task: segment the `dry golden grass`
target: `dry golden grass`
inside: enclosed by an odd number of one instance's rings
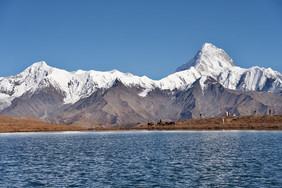
[[[269,115],[265,116],[261,115],[246,116],[224,117],[224,122],[223,124],[222,117],[195,119],[180,120],[175,122],[175,125],[158,125],[155,123],[152,127],[145,124],[139,126],[133,127],[106,128],[105,127],[95,128],[95,130],[282,130],[282,115]],[[89,130],[93,130],[93,128],[89,128],[74,126],[65,125],[52,123],[34,119],[32,118],[15,118],[7,116],[0,116],[0,132],[34,132],[57,131],[68,131]]]
[[[7,116],[0,116],[0,132],[36,132],[55,131],[69,131],[88,130],[93,130],[89,128],[78,127],[52,123],[39,120],[23,118],[15,118]]]
[[[224,117],[224,124],[222,118],[222,117],[195,119],[180,120],[175,122],[175,125],[159,125],[155,124],[151,126],[144,124],[137,127],[129,127],[111,128],[105,129],[107,128],[102,128],[99,130],[282,130],[282,115],[255,115],[251,116],[242,116],[228,117]]]
[[[250,116],[242,116],[228,117],[224,117],[224,124],[223,121],[223,117],[209,118],[198,119],[184,120],[177,121],[175,127],[178,129],[191,129],[212,130],[223,130],[221,129],[230,130],[282,130],[282,115],[254,115]]]

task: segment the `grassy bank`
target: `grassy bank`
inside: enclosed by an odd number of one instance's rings
[[[282,115],[254,115],[250,116],[221,117],[210,118],[180,120],[168,125],[164,123],[160,124],[155,123],[151,125],[145,124],[140,125],[132,127],[127,127],[123,126],[107,128],[103,127],[95,128],[95,130],[100,131],[106,131],[129,130],[282,130]],[[89,128],[59,124],[52,123],[43,121],[36,119],[19,118],[15,118],[7,116],[0,116],[0,133],[7,132],[37,132],[60,131],[72,131],[89,130],[93,130],[93,128]]]
[[[72,131],[89,130],[94,130],[92,129],[80,127],[58,124],[52,123],[39,120],[28,119],[24,118],[15,118],[7,116],[0,116],[0,133],[15,132],[40,132],[59,131]]]
[[[145,124],[134,127],[129,127],[109,128],[96,128],[96,130],[282,130],[282,115],[253,115],[251,116],[246,116],[224,117],[207,118],[197,119],[190,119],[175,121],[175,124],[169,125],[164,124],[166,123],[160,124],[154,123],[153,125],[149,125]]]

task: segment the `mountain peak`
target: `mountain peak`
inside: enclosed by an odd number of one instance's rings
[[[210,43],[205,43],[193,58],[189,61],[176,69],[176,73],[177,72],[190,69],[192,67],[194,67],[200,71],[204,71],[213,70],[219,68],[231,67],[234,66],[233,60],[225,53],[225,51],[217,47]]]
[[[55,68],[48,66],[45,61],[41,61],[33,64],[27,68],[21,73],[20,72],[19,76],[28,77],[26,76],[30,77],[30,76],[40,80],[41,79],[53,72],[55,69]]]
[[[33,63],[30,67],[38,68],[41,67],[49,67],[45,61],[38,61],[40,62]]]
[[[204,50],[211,48],[216,48],[213,44],[209,43],[204,43],[202,46],[201,50],[203,51]]]
[[[53,68],[47,65],[45,61],[39,61],[41,62],[37,62],[28,67],[24,72],[29,72],[27,73],[35,72],[39,72],[43,71],[47,72],[46,71],[48,72],[52,70]]]

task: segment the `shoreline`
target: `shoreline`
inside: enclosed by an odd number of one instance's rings
[[[10,131],[4,132],[6,131],[0,131],[0,134],[4,134],[23,133],[66,133],[66,134],[74,132],[76,133],[81,132],[79,133],[96,132],[129,132],[133,131],[140,132],[152,132],[156,131],[165,132],[173,131],[178,132],[176,131],[182,132],[180,131],[186,132],[184,131],[191,132],[198,132],[203,131],[208,132],[219,131],[217,132],[232,131],[282,131],[282,129],[138,129],[134,128],[130,129],[126,128],[121,129],[105,128],[100,128],[98,129],[93,128],[89,129],[85,129],[69,130],[49,130],[51,131],[46,130],[42,130],[32,131],[34,130],[26,131]]]
[[[282,131],[282,115],[253,115],[249,116],[244,116],[224,117],[224,122],[222,121],[223,117],[204,118],[198,119],[189,119],[176,121],[171,124],[166,124],[165,122],[161,124],[154,123],[146,124],[141,124],[136,126],[130,127],[121,126],[119,127],[102,127],[90,128],[74,126],[59,124],[52,123],[40,120],[33,120],[22,118],[15,118],[7,116],[0,116],[0,133],[26,133],[35,132],[33,133],[42,132],[54,132],[89,131],[99,132],[100,131],[233,131]]]
[[[243,129],[237,130],[233,129],[223,130],[207,130],[201,129],[195,130],[197,129],[190,130],[186,129],[168,130],[144,130],[146,129],[140,130],[142,129],[138,130],[130,129],[132,130],[85,130],[79,131],[81,130],[73,131],[41,131],[33,132],[35,131],[23,132],[0,132],[0,135],[19,134],[52,134],[56,133],[61,134],[71,134],[90,133],[117,133],[136,132],[282,132],[282,130],[272,130],[268,129],[262,130],[257,130]]]
[[[160,129],[145,129],[127,128],[120,129],[106,128],[98,128],[100,129],[96,129],[92,130],[95,132],[110,131],[117,131],[115,132],[124,131],[153,131],[151,132],[156,131],[282,131],[282,129],[273,129],[269,128],[265,129],[187,129],[164,129],[166,128]]]

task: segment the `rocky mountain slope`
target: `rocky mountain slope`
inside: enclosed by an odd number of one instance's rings
[[[201,114],[206,117],[219,116],[228,111],[236,115],[245,115],[255,113],[266,114],[270,108],[273,113],[282,113],[282,77],[280,73],[269,69],[254,67],[246,69],[235,66],[231,58],[221,49],[217,48],[213,44],[205,43],[192,60],[177,68],[175,73],[157,81],[152,80],[145,76],[141,77],[135,76],[129,73],[123,73],[116,70],[106,72],[94,71],[81,71],[69,72],[48,66],[45,62],[35,63],[18,75],[4,78],[0,78],[0,114],[18,117],[28,115],[32,115],[42,119],[61,123],[74,124],[90,120],[98,125],[107,124],[133,124],[162,119],[174,120],[197,117]]]

